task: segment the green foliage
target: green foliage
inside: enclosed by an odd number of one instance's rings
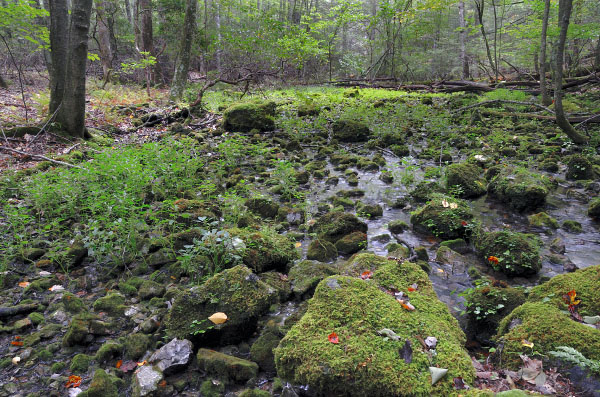
[[[559,351],[551,351],[548,353],[557,358],[590,370],[591,371],[600,374],[600,360],[591,360],[587,358],[581,353],[577,350],[571,347],[565,346],[558,346],[556,349]]]

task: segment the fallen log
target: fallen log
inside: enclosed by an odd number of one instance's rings
[[[32,312],[38,310],[39,306],[38,304],[21,304],[16,306],[4,307],[0,307],[0,318],[5,318],[14,316],[20,314],[24,314]]]
[[[500,117],[515,117],[531,119],[552,121],[555,122],[556,120],[555,116],[550,116],[534,114],[513,112],[502,112],[485,109],[481,111],[481,115]],[[569,123],[600,123],[600,114],[593,116],[572,116],[568,117]]]

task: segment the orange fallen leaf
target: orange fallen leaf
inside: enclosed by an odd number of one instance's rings
[[[165,382],[167,381],[163,379],[161,382],[159,382],[158,386],[162,388],[166,387],[167,382]]]
[[[143,366],[147,364],[147,361],[145,360],[141,362],[137,362],[137,366]]]
[[[20,287],[25,288],[29,286],[30,284],[30,282],[26,281],[22,281],[24,282],[19,282],[18,285]]]
[[[300,242],[296,242],[295,245],[296,248],[298,248],[302,246],[302,243]]]
[[[118,360],[116,364],[116,368],[119,369],[121,368],[123,361],[124,360]]]
[[[339,343],[339,339],[337,334],[334,332],[332,332],[332,333],[328,335],[328,340],[333,344],[337,344]]]
[[[82,379],[80,376],[72,375],[70,377],[69,375],[68,381],[65,386],[67,388],[73,388],[77,387],[81,385]]]
[[[24,345],[25,344],[21,341],[11,341],[10,343],[11,345],[20,347]]]
[[[372,272],[367,270],[362,273],[361,274],[361,279],[366,280],[366,279],[370,279],[373,275],[373,273]]]

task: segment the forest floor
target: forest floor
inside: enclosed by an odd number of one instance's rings
[[[92,139],[78,142],[55,133],[50,123],[45,133],[14,138],[3,133],[16,126],[43,122],[49,99],[41,79],[26,88],[27,115],[18,89],[0,90],[2,146],[29,153],[0,152],[0,275],[0,369],[0,396],[87,393],[138,393],[146,387],[142,370],[154,352],[175,336],[192,340],[196,359],[185,369],[159,372],[147,395],[280,395],[359,394],[362,377],[382,384],[384,396],[405,383],[364,356],[353,357],[352,337],[367,331],[375,335],[363,341],[371,352],[385,358],[390,346],[381,343],[381,316],[368,314],[361,323],[337,322],[316,310],[328,298],[323,289],[334,280],[351,277],[378,285],[371,293],[383,302],[400,289],[412,291],[385,328],[408,343],[410,355],[398,344],[401,355],[383,365],[405,375],[425,393],[437,395],[488,395],[513,389],[564,396],[593,395],[600,381],[582,359],[575,367],[549,353],[561,346],[573,347],[593,361],[600,358],[600,294],[594,281],[600,282],[600,200],[600,125],[581,126],[590,143],[578,148],[552,122],[519,118],[513,114],[541,114],[522,92],[500,89],[484,94],[423,94],[388,90],[315,87],[269,90],[240,97],[240,92],[223,90],[205,94],[206,111],[191,116],[184,104],[169,103],[166,90],[152,89],[150,97],[140,88],[88,83],[87,116]],[[567,96],[564,107],[572,114],[600,114],[600,89]],[[317,349],[325,352],[339,344],[356,370],[304,345],[321,346],[310,339],[314,334],[328,343]],[[246,271],[258,275],[230,282],[244,291],[245,306],[240,308],[235,289],[223,289],[221,282]],[[190,319],[197,313],[225,312],[229,318],[222,326]],[[392,273],[413,271],[420,284],[389,284],[390,266]],[[434,309],[440,319],[405,330],[401,324],[428,318]],[[434,387],[427,366],[450,369]],[[553,320],[552,327],[541,329],[543,322],[528,311],[531,306]],[[423,343],[424,336],[435,336],[440,342],[437,356]],[[268,299],[242,289],[251,281],[269,293]],[[208,297],[191,308],[186,305],[186,291]],[[332,378],[308,365],[312,361],[328,366]],[[209,346],[228,356],[208,357],[204,347]],[[463,108],[490,100],[509,100],[480,107]],[[418,263],[417,270],[401,265],[403,259]],[[72,165],[60,165],[35,156],[43,156]],[[367,250],[380,259],[355,254]],[[449,355],[446,342],[459,347]],[[366,376],[359,368],[373,366]],[[286,354],[290,342],[297,350]]]

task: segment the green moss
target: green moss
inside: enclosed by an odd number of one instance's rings
[[[209,339],[216,338],[226,342],[243,339],[247,335],[254,331],[257,319],[260,315],[264,314],[276,299],[275,291],[257,277],[246,266],[238,266],[226,270],[209,279],[201,286],[180,292],[174,299],[173,305],[166,322],[168,334],[182,339],[189,338],[192,331],[203,333],[202,337]],[[216,312],[225,312],[229,318],[228,322],[215,327],[207,318]],[[201,324],[193,324],[194,319]]]
[[[41,349],[37,354],[38,359],[42,361],[49,361],[53,359],[54,355],[52,352],[47,349]]]
[[[322,239],[316,239],[311,242],[308,248],[307,253],[307,260],[315,260],[321,262],[328,262],[333,260],[337,258],[338,254],[337,250],[334,244],[326,240]]]
[[[592,328],[571,319],[569,314],[549,304],[538,302],[527,302],[516,309],[501,321],[496,338],[505,342],[502,351],[502,360],[508,367],[516,369],[522,364],[518,354],[531,354],[531,349],[523,346],[521,341],[526,340],[534,344],[534,350],[540,354],[547,355],[549,351],[555,350],[559,346],[568,346],[576,349],[589,359],[600,360],[600,332]],[[518,324],[509,329],[512,321]]]
[[[150,346],[151,340],[149,336],[141,333],[134,333],[126,337],[124,342],[125,350],[125,356],[133,360],[136,360],[142,357],[146,352]]]
[[[269,330],[266,330],[252,345],[250,351],[250,356],[252,361],[256,362],[263,371],[271,372],[275,371],[274,355],[273,351],[278,345],[281,338],[277,333]]]
[[[285,236],[268,230],[263,230],[259,231],[247,229],[230,229],[229,231],[232,237],[238,237],[245,243],[246,247],[242,259],[245,265],[257,272],[262,272],[270,270],[284,270],[289,263],[300,257],[295,247],[294,242]]]
[[[426,234],[432,234],[444,240],[463,238],[467,236],[469,232],[468,224],[472,222],[473,216],[471,210],[465,201],[440,194],[433,194],[430,201],[424,206],[417,209],[411,216],[411,222],[415,231]]]
[[[146,280],[140,285],[138,294],[141,300],[147,300],[152,298],[159,297],[163,296],[166,291],[165,286],[157,282],[150,280]]]
[[[113,316],[122,316],[126,307],[124,306],[125,300],[124,296],[118,293],[113,292],[108,294],[105,296],[96,300],[93,305],[95,311],[103,311]]]
[[[288,275],[288,278],[291,283],[292,290],[296,298],[301,299],[311,296],[317,284],[323,279],[338,272],[338,270],[334,265],[316,262],[309,260],[305,260],[299,262],[292,267]],[[324,243],[331,244],[326,242]]]
[[[210,380],[205,380],[201,385],[200,390],[202,397],[222,397],[225,393],[225,385],[223,382]]]
[[[531,289],[528,297],[528,301],[533,302],[543,302],[562,310],[566,310],[568,306],[565,302],[563,296],[572,290],[576,291],[577,296],[576,298],[582,302],[578,305],[579,314],[592,316],[600,314],[600,265],[596,265],[581,269],[571,273],[559,275],[546,282]]]
[[[71,346],[88,343],[87,337],[90,333],[90,329],[92,321],[96,321],[97,317],[88,313],[83,313],[75,315],[72,319],[67,331],[63,338],[62,342],[64,346]]]
[[[276,272],[266,272],[259,275],[260,279],[268,285],[273,288],[278,292],[280,302],[284,302],[288,299],[292,292],[291,289],[291,285],[288,277],[282,273]]]
[[[590,202],[588,209],[588,215],[591,217],[596,219],[600,219],[600,198],[597,198]]]
[[[346,117],[335,121],[332,125],[333,138],[341,142],[363,142],[368,140],[371,134],[371,132],[367,124],[359,120]]]
[[[336,241],[335,246],[339,254],[346,255],[353,254],[361,250],[366,249],[367,245],[367,234],[359,231],[357,231],[349,234]]]
[[[460,198],[473,198],[481,196],[486,193],[486,185],[485,181],[482,177],[483,171],[479,166],[469,163],[450,164],[446,169],[447,189],[456,189]]]
[[[197,354],[198,367],[210,375],[215,376],[227,383],[243,382],[256,377],[258,372],[258,365],[253,362],[207,349],[201,348]]]
[[[517,307],[525,302],[525,295],[522,290],[503,286],[494,287],[496,286],[485,285],[477,288],[467,295],[465,304],[470,323],[478,337],[485,336],[481,339],[486,339],[495,334],[498,326],[503,317],[504,317]]]
[[[408,263],[401,264],[381,258],[376,260],[382,265],[375,271],[371,281],[341,276],[331,276],[320,283],[305,315],[286,335],[274,353],[279,377],[296,383],[307,384],[317,392],[326,395],[447,395],[452,393],[454,376],[462,376],[466,383],[472,383],[474,374],[470,359],[462,347],[465,337],[457,323],[443,303],[439,301],[426,274],[416,265]],[[432,365],[427,354],[422,349],[415,335],[437,336],[439,341],[433,364],[449,369],[449,375],[433,387],[427,368]],[[379,289],[395,288],[405,291],[415,282],[419,290],[410,294],[410,301],[417,308],[414,312],[405,310],[394,297]],[[403,347],[405,339],[411,340],[413,351],[412,363],[408,364],[398,357],[398,349]],[[400,337],[400,341],[387,340],[376,333],[383,328],[390,328]],[[337,334],[341,343],[333,344],[328,341],[328,335],[334,330]]]
[[[279,206],[275,203],[269,199],[262,197],[253,197],[246,200],[245,204],[248,209],[253,212],[263,217],[268,218],[274,218],[278,215]]]
[[[70,371],[75,374],[82,374],[87,372],[91,359],[91,357],[85,354],[76,354],[71,361],[70,367]]]
[[[50,368],[52,373],[59,373],[63,371],[63,369],[68,365],[64,362],[56,362],[52,364]]]
[[[593,169],[592,164],[589,159],[581,155],[572,155],[567,162],[567,166],[566,179],[571,180],[577,180],[594,179],[595,177]]]
[[[104,363],[112,359],[121,355],[123,350],[123,345],[120,344],[113,341],[107,341],[100,347],[95,356],[95,360],[100,363]]]
[[[333,243],[345,236],[355,231],[359,231],[365,233],[367,232],[367,225],[352,214],[340,212],[331,212],[320,217],[311,228],[310,231],[316,233],[320,238]]]
[[[238,132],[249,132],[255,129],[261,131],[269,131],[274,129],[275,125],[272,116],[274,115],[275,105],[272,101],[265,103],[247,103],[235,104],[225,110],[223,117],[223,126],[227,131]]]
[[[544,227],[552,229],[558,229],[559,225],[557,220],[549,215],[545,212],[539,212],[541,213],[533,214],[528,216],[529,225],[535,227]]]
[[[41,324],[45,322],[45,319],[43,314],[38,312],[33,312],[28,315],[28,317],[34,325],[36,325]]]
[[[583,231],[581,223],[578,222],[573,220],[567,220],[563,222],[562,227],[564,230],[570,233],[580,233]]]
[[[115,384],[116,383],[112,376],[108,374],[102,369],[97,369],[94,374],[94,376],[87,391],[87,397],[118,397],[118,390]]]
[[[239,395],[239,397],[270,397],[271,395],[272,394],[267,391],[259,389],[249,389],[242,391]]]
[[[389,231],[393,233],[397,234],[401,233],[409,228],[409,226],[406,222],[399,220],[394,220],[390,222],[389,222],[387,226]]]
[[[534,210],[544,205],[546,201],[546,198],[552,185],[551,181],[543,175],[533,173],[521,168],[505,168],[492,178],[488,187],[488,192],[517,211]]]
[[[511,276],[536,274],[541,268],[541,261],[539,253],[540,247],[540,242],[534,235],[528,234],[505,231],[499,231],[497,232],[485,233],[476,240],[475,245],[478,252],[484,261],[495,269]],[[493,256],[497,258],[498,263],[488,259]]]
[[[414,189],[410,191],[410,195],[415,201],[420,202],[425,202],[429,200],[433,194],[438,193],[444,193],[447,191],[440,184],[434,181],[420,181]]]
[[[71,313],[79,313],[85,310],[85,305],[83,301],[78,297],[71,293],[67,292],[63,293],[62,302],[66,310]]]

